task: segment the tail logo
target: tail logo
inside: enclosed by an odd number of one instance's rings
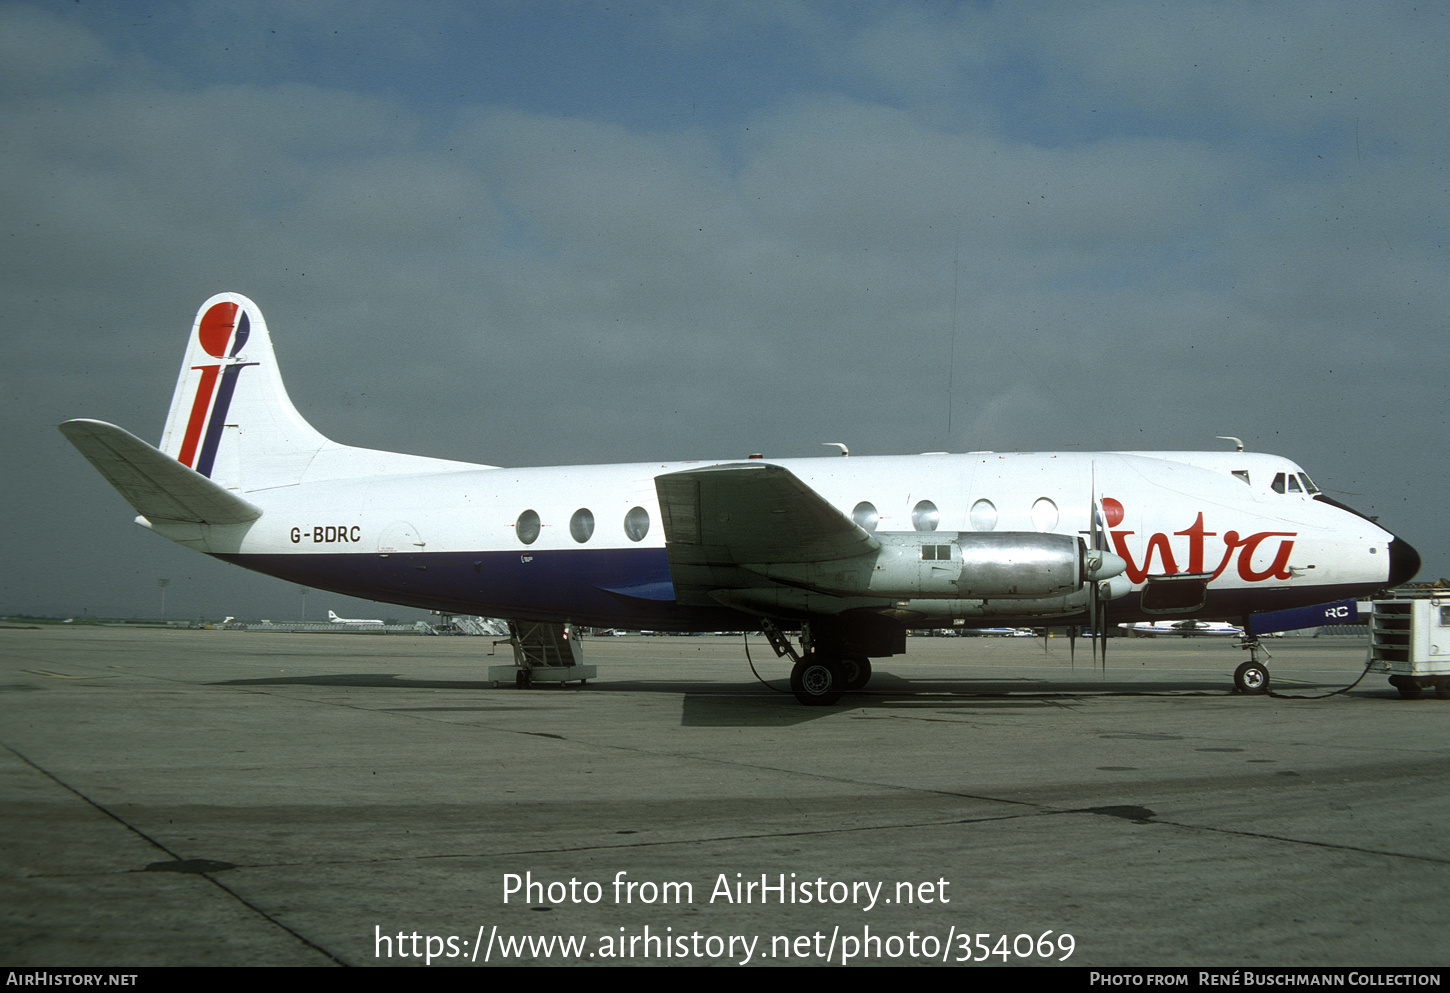
[[[249,315],[235,303],[221,302],[209,308],[198,323],[197,339],[203,350],[222,362],[191,367],[201,373],[177,460],[205,476],[210,476],[240,371],[247,366],[258,364],[239,361],[240,353],[250,334]]]

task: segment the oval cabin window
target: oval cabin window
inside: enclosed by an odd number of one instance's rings
[[[583,543],[587,542],[593,534],[595,524],[592,512],[582,507],[574,513],[570,521],[570,534],[576,542]]]

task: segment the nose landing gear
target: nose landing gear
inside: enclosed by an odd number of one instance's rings
[[[1269,656],[1269,652],[1249,630],[1247,620],[1244,626],[1245,634],[1240,637],[1238,648],[1250,652],[1250,659],[1237,667],[1234,674],[1234,683],[1237,692],[1248,694],[1264,694],[1269,692],[1270,684],[1270,675],[1267,666],[1259,658],[1259,653]]]

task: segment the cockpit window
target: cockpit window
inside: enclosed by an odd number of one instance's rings
[[[1250,484],[1250,476],[1248,470],[1233,470],[1232,474],[1247,484]]]
[[[1304,472],[1292,473],[1285,473],[1281,472],[1275,476],[1271,485],[1273,490],[1277,493],[1304,494],[1314,495],[1321,492]]]

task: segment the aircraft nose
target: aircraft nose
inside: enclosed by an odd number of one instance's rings
[[[1395,586],[1407,582],[1415,576],[1421,567],[1421,558],[1417,551],[1401,538],[1393,537],[1389,545],[1389,566],[1388,585]]]

